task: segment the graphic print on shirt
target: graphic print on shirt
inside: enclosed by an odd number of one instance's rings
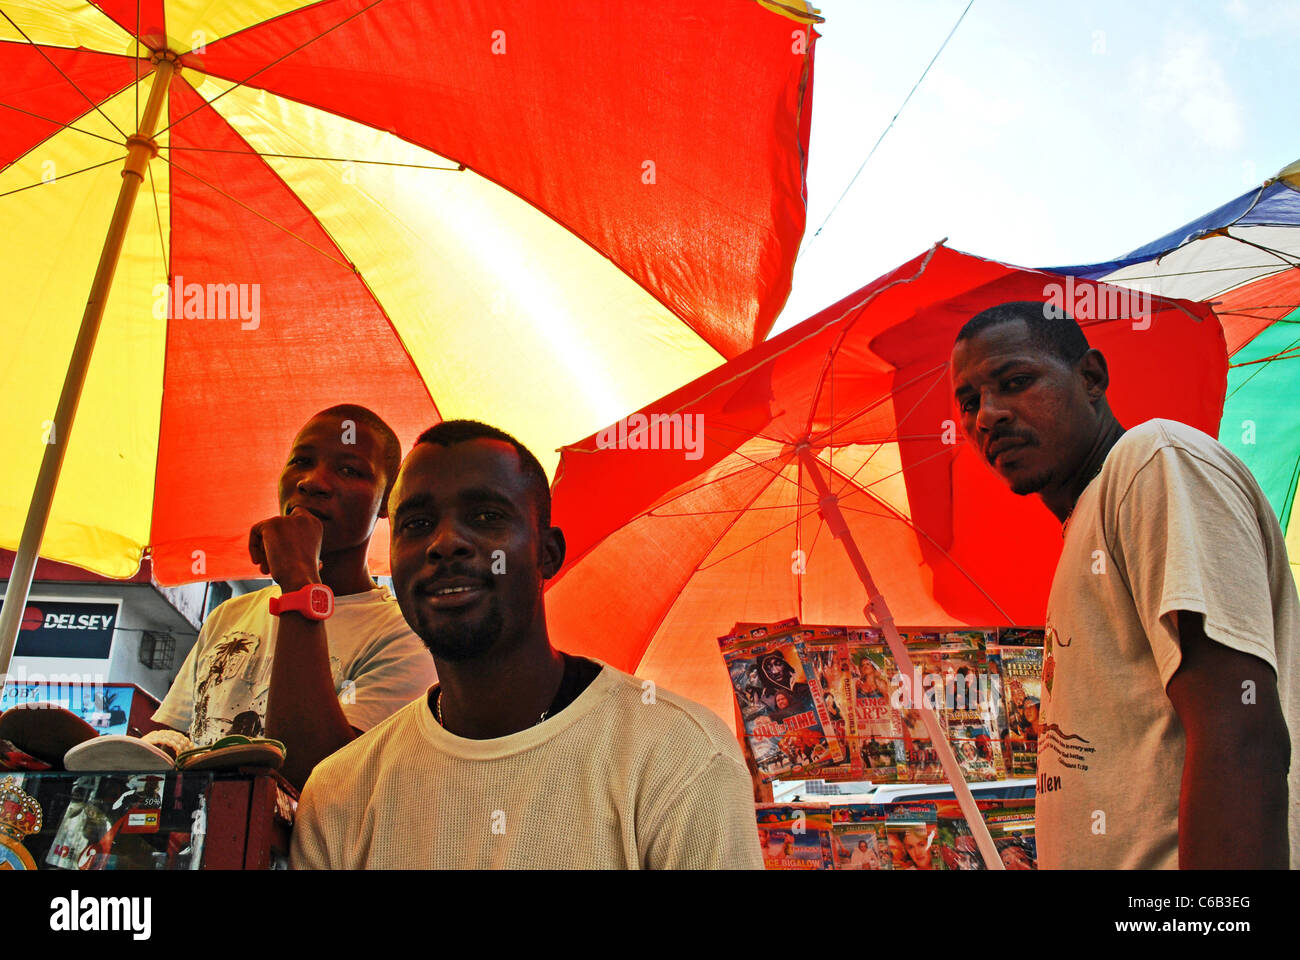
[[[1061,773],[1044,772],[1045,761],[1054,762],[1058,767],[1085,772],[1089,769],[1088,761],[1096,750],[1085,737],[1065,730],[1054,722],[1050,704],[1055,676],[1056,659],[1054,654],[1055,648],[1069,648],[1072,638],[1060,636],[1050,623],[1045,629],[1042,682],[1046,692],[1047,713],[1039,730],[1037,747],[1039,772],[1037,779],[1038,795],[1060,791],[1064,786]],[[1047,757],[1049,753],[1056,756]]]
[[[262,655],[264,643],[259,635],[243,631],[234,631],[222,636],[198,670],[200,675],[196,685],[192,730],[195,743],[206,743],[226,735],[237,734],[254,737],[262,735],[267,696],[269,692],[270,660]]]

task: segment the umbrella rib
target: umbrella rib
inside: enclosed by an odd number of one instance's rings
[[[356,273],[354,266],[332,255],[298,234],[257,211],[247,204],[207,181],[168,158],[163,158],[170,166],[192,177],[222,196],[312,249],[331,261],[351,271]]]
[[[161,250],[164,263],[165,276],[170,279],[171,275],[169,266],[167,246],[165,241],[155,181],[152,172],[152,165],[147,166],[153,198]]]
[[[65,124],[23,108],[18,107],[11,104],[0,102],[0,106],[24,114],[51,124],[61,129],[67,129],[103,140],[118,146],[123,146],[124,142],[70,124]]]
[[[665,506],[690,494],[698,491],[707,486],[719,483],[737,476],[753,467],[757,467],[768,470],[775,477],[785,479],[782,475],[782,471],[773,471],[766,465],[774,461],[781,460],[784,456],[780,453],[775,454],[767,460],[760,462],[755,460],[737,449],[730,449],[731,453],[748,461],[748,465],[742,465],[735,470],[723,476],[703,481],[678,492],[660,503],[659,506]],[[637,516],[649,516],[656,507],[652,507]],[[718,511],[722,513],[731,511]]]
[[[1251,365],[1264,364],[1279,360],[1300,358],[1300,339],[1297,339],[1277,353],[1265,357],[1228,365],[1230,369],[1240,368]],[[1233,390],[1231,396],[1250,382],[1259,371],[1255,371]]]
[[[675,513],[662,513],[654,508],[640,516],[657,519],[729,515],[735,512],[735,507],[726,509],[691,511],[686,511]],[[769,506],[751,507],[750,511],[773,510],[785,510],[790,509],[789,504],[774,504]]]
[[[873,486],[906,472],[907,469],[912,469],[928,461],[945,455],[951,452],[955,453],[960,447],[952,446],[928,455],[918,460],[907,468],[901,467],[897,470],[864,484],[854,484],[864,489],[868,489]],[[852,475],[856,478],[858,471]],[[846,484],[840,492],[847,488]]]
[[[1112,285],[1127,285],[1136,280],[1159,280],[1176,277],[1184,277],[1223,272],[1228,272],[1245,270],[1276,269],[1279,265],[1275,263],[1267,264],[1246,264],[1215,268],[1208,268],[1143,275],[1116,277],[1109,275],[1110,279],[1101,279],[1092,282],[1104,283]],[[1236,240],[1241,238],[1229,237]]]
[[[1239,363],[1229,364],[1229,368],[1238,368],[1251,365],[1272,362],[1276,360],[1293,359],[1300,357],[1300,345],[1293,345],[1275,354],[1266,357],[1248,361],[1243,361]]]
[[[654,643],[657,635],[664,621],[668,616],[675,604],[675,598],[680,598],[682,592],[688,582],[701,569],[698,563],[693,569],[687,572],[676,589],[671,592],[669,600],[663,607],[653,626],[648,633],[645,646],[640,655],[642,660]],[[717,546],[737,521],[733,519],[717,536],[708,550],[704,552],[702,563]],[[747,505],[737,512],[736,520],[764,491],[765,487],[761,487]]]
[[[861,471],[866,468],[874,457],[891,439],[897,442],[897,434],[904,422],[915,413],[921,404],[941,381],[943,376],[935,376],[933,381],[905,414],[900,418],[896,418],[894,427],[883,441],[876,446],[850,477],[848,481],[853,482]],[[945,362],[934,369],[940,374],[946,369],[947,365]],[[922,374],[904,386],[909,386],[922,378],[925,374]],[[891,393],[891,397],[895,394]]]
[[[903,523],[931,543],[956,570],[969,581],[1008,622],[1014,624],[1015,622],[984,588],[941,546],[927,533],[881,498],[875,495],[869,490],[857,484],[852,485],[865,496],[885,508],[893,518]],[[842,504],[840,509],[846,509]]]
[[[1300,308],[1300,304],[1273,304],[1265,305],[1261,304],[1248,307],[1238,310],[1218,310],[1216,305],[1215,312],[1221,316],[1238,316],[1251,319],[1268,320],[1278,323],[1300,323],[1300,320],[1292,320],[1285,317],[1276,318],[1247,312],[1247,310],[1278,309],[1293,311]]]
[[[787,522],[752,541],[711,562],[706,563],[703,561],[696,567],[694,572],[703,572],[719,565],[731,558],[756,546],[765,540],[777,535],[789,527],[799,523],[804,519],[817,513],[817,508],[810,508],[807,512]],[[750,511],[746,509],[739,512],[746,513]],[[785,509],[792,509],[788,505]]]
[[[201,152],[222,153],[265,158],[281,158],[389,166],[449,172],[462,172],[466,169],[463,164],[452,167],[405,163],[393,161],[369,160],[362,159],[262,152],[253,150],[237,150],[226,148],[215,148],[186,146],[180,147],[160,146],[159,150],[175,150],[193,152]]]
[[[101,109],[99,105],[84,92],[45,52],[40,45],[34,42],[9,16],[4,10],[0,8],[0,13],[14,28],[46,61],[70,85],[120,134],[124,142],[128,137],[106,113]]]
[[[133,38],[136,42],[135,58],[134,56],[135,80],[133,85],[134,97],[135,130],[139,130],[139,88],[140,72],[139,39],[141,24],[141,10],[142,0],[136,0],[136,19],[135,30]]]
[[[382,0],[373,0],[373,2],[346,17],[317,35],[309,38],[301,44],[266,64],[211,99],[206,101],[205,105],[209,106],[234,90],[247,84],[257,76],[282,62],[294,54],[377,6]],[[203,106],[199,106],[178,118],[159,131],[158,136],[203,109]]]
[[[868,304],[885,292],[898,285],[916,282],[926,271],[934,255],[942,243],[933,246],[928,250],[923,261],[912,276],[895,280],[868,294],[861,302],[850,307],[833,322],[844,321],[844,326],[829,349],[821,371],[817,379],[814,395],[809,407],[809,418],[805,428],[805,433],[810,433],[825,383],[827,371],[834,362],[834,358]],[[858,314],[851,319],[845,320],[853,312]]]
[[[1281,251],[1263,244],[1260,244],[1239,236],[1235,236],[1230,233],[1225,231],[1225,235],[1233,240],[1277,257],[1281,261],[1291,267],[1300,266],[1300,261],[1294,259],[1290,259],[1290,255],[1284,251]]]
[[[747,504],[736,511],[736,515],[730,523],[724,528],[701,560],[692,571],[692,575],[699,572],[710,569],[772,537],[788,527],[815,513],[816,509],[811,509],[802,516],[798,516],[777,528],[768,532],[757,539],[738,548],[712,562],[706,562],[709,556],[735,525],[741,516],[749,512],[750,506],[766,490],[766,486],[759,490]],[[785,509],[791,509],[788,505]]]
[[[16,188],[0,193],[0,197],[4,197],[37,187],[45,186],[100,167],[115,163],[121,163],[125,158],[124,156],[114,158],[76,170],[70,173],[61,174],[51,181],[41,181]]]

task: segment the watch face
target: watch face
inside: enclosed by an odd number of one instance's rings
[[[332,612],[333,600],[332,594],[326,589],[319,589],[315,588],[310,591],[309,598],[310,609],[312,613],[322,618],[327,616]]]

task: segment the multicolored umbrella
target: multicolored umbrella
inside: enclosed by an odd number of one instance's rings
[[[1209,302],[1222,322],[1230,360],[1227,395],[1218,438],[1251,468],[1280,519],[1296,580],[1300,581],[1300,417],[1300,164],[1297,160],[1265,183],[1198,219],[1117,260],[1088,266],[1052,268],[1061,273],[1087,277],[1162,295]]]
[[[867,594],[849,544],[855,543],[896,623],[918,627],[1041,625],[1061,542],[1060,526],[1036,498],[1015,497],[962,440],[948,383],[948,356],[958,327],[983,308],[1009,300],[1048,300],[1061,290],[1060,277],[996,263],[938,246],[815,316],[563,452],[554,490],[553,516],[566,533],[569,559],[547,588],[547,619],[559,647],[601,658],[733,717],[731,685],[715,640],[737,621],[768,622],[796,616],[806,623],[862,625]],[[1208,306],[1151,297],[1147,315],[1136,321],[1115,296],[1130,291],[1078,280],[1102,311],[1080,322],[1110,363],[1112,407],[1123,424],[1169,416],[1213,433],[1222,412],[1227,366],[1222,329]],[[825,503],[821,485],[836,499]]]
[[[133,574],[147,546],[161,583],[248,576],[247,526],[277,509],[274,486],[288,439],[312,412],[341,401],[369,405],[394,426],[405,445],[439,417],[473,416],[508,428],[553,465],[555,448],[761,341],[784,303],[804,222],[815,16],[794,5],[728,0],[703,8],[691,0],[562,6],[540,0],[496,0],[454,5],[398,0],[195,2],[188,0],[19,0],[0,5],[0,282],[4,289],[0,443],[0,547],[17,547],[43,454],[54,448],[64,457],[40,554],[115,577]],[[65,411],[55,412],[84,307],[86,316]],[[386,533],[374,539],[375,570],[386,570]],[[124,229],[102,257],[110,224]],[[137,209],[116,200],[139,188]],[[77,407],[77,366],[87,364]]]

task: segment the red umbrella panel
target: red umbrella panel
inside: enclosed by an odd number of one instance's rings
[[[1000,302],[1064,297],[1061,277],[963,254],[939,245],[806,321],[584,441],[564,448],[554,490],[554,518],[565,531],[569,558],[546,592],[552,638],[564,649],[601,658],[734,718],[730,683],[715,641],[737,621],[764,622],[795,616],[808,623],[863,624],[866,595],[847,551],[834,542],[818,503],[810,452],[898,625],[943,627],[1041,624],[1061,541],[1060,526],[1036,498],[1015,497],[961,438],[948,377],[948,356],[957,331],[973,315]],[[1109,363],[1111,408],[1126,426],[1157,417],[1177,419],[1214,435],[1222,412],[1227,368],[1223,331],[1208,305],[1151,297],[1135,305],[1105,285],[1079,281],[1068,306]]]

